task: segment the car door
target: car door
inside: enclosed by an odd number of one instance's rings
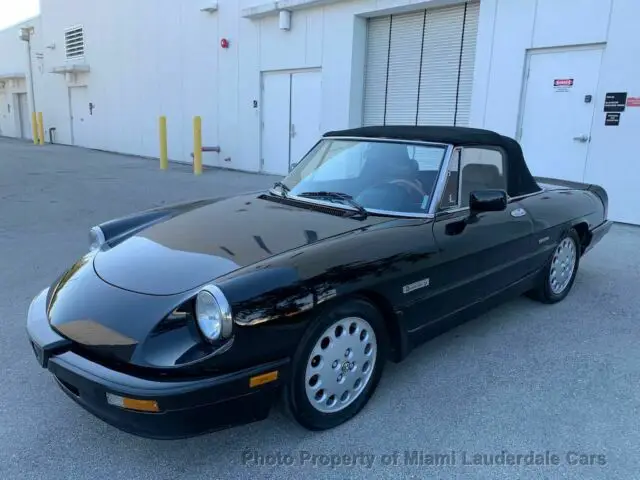
[[[436,321],[451,313],[481,301],[513,284],[530,272],[533,264],[530,259],[533,228],[533,221],[518,201],[510,200],[505,211],[483,212],[470,219],[468,204],[470,192],[485,189],[507,189],[505,172],[507,168],[506,155],[500,148],[455,148],[449,166],[448,176],[433,225],[433,235],[439,249],[439,259],[430,276],[432,295],[429,307],[430,321]]]

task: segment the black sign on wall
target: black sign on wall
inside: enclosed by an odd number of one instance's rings
[[[627,92],[615,92],[613,93],[606,93],[605,99],[604,110],[606,112],[624,112],[626,104],[627,96]]]
[[[615,113],[606,113],[605,120],[605,126],[618,126],[620,121],[620,118],[621,114],[617,112]]]

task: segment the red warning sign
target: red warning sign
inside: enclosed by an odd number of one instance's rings
[[[573,86],[575,80],[571,79],[555,79],[554,82],[554,87],[569,87]]]
[[[640,107],[640,97],[628,97],[627,100],[627,106],[630,107]]]

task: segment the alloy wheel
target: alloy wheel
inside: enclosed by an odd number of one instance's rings
[[[347,407],[361,395],[371,378],[375,365],[378,347],[375,333],[372,327],[366,320],[356,317],[348,317],[340,320],[329,327],[320,336],[307,360],[305,379],[305,391],[310,404],[317,410],[323,413],[335,413],[341,411]]]
[[[556,296],[563,293],[570,283],[574,273],[577,256],[577,250],[575,242],[572,237],[565,237],[556,248],[552,261],[549,276],[549,282],[551,290]]]

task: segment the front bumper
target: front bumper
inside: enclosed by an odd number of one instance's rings
[[[288,374],[289,359],[283,359],[236,372],[203,379],[178,381],[162,381],[139,378],[113,370],[89,360],[71,351],[71,342],[57,334],[50,326],[45,313],[46,290],[33,300],[28,313],[27,330],[32,347],[40,365],[51,372],[61,389],[71,398],[88,411],[104,421],[128,433],[149,438],[168,439],[189,437],[234,426],[261,420],[267,417],[277,395],[279,387]],[[160,410],[156,413],[137,411],[114,406],[107,402],[107,393],[139,400],[155,400]],[[278,371],[277,379],[254,387],[250,386],[250,379],[262,374]]]

